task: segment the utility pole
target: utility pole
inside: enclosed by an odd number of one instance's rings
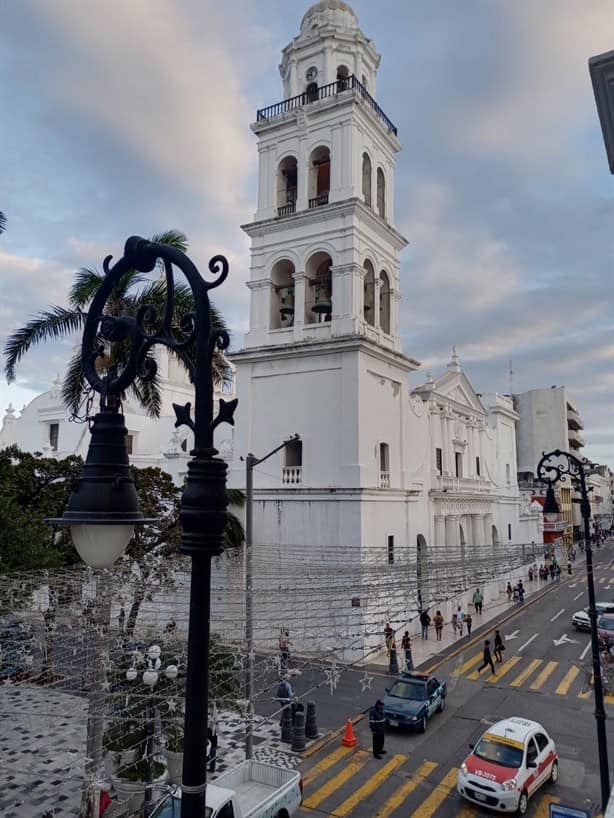
[[[260,458],[249,452],[245,458],[246,468],[246,507],[244,553],[245,626],[245,640],[247,652],[244,693],[247,704],[247,722],[245,746],[245,760],[251,760],[253,756],[254,689],[254,663],[255,659],[253,639],[253,579],[252,556],[253,532],[253,469],[293,442],[300,440],[300,436],[296,434]]]

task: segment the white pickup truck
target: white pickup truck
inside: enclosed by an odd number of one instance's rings
[[[292,818],[302,801],[302,783],[299,772],[251,760],[243,762],[236,767],[221,775],[212,783],[207,785],[206,794],[206,806],[203,818]],[[152,813],[151,818],[181,818],[181,790],[178,786],[175,791],[169,794]]]

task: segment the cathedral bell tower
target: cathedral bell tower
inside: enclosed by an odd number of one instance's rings
[[[396,128],[375,100],[376,79],[380,58],[373,43],[361,31],[354,11],[342,0],[324,0],[311,7],[302,18],[300,32],[284,50],[280,70],[283,83],[283,100],[258,110],[252,129],[258,138],[259,168],[258,206],[253,223],[242,226],[252,241],[250,276],[251,303],[250,326],[245,348],[330,340],[337,337],[360,336],[390,350],[400,351],[398,324],[399,282],[398,254],[407,242],[393,226],[394,173],[395,155],[400,149]]]

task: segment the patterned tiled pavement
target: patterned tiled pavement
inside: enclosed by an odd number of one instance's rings
[[[26,684],[0,686],[0,817],[5,818],[73,818],[78,814],[82,789],[86,728],[86,700],[74,695]],[[291,752],[288,746],[280,741],[279,724],[258,718],[254,733],[254,759],[296,767],[300,762],[300,755]],[[217,769],[212,779],[244,759],[243,740],[243,721],[232,714],[223,712],[219,714],[218,733],[219,744]]]

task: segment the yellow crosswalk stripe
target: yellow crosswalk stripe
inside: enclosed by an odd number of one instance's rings
[[[407,756],[399,754],[394,756],[385,764],[347,799],[338,807],[333,810],[331,814],[337,818],[343,818],[349,814],[356,806],[368,798],[389,776],[392,772],[403,764],[407,760]]]
[[[551,804],[560,803],[560,798],[553,796],[548,795],[544,795],[540,800],[533,814],[534,818],[549,818],[549,812],[550,814],[549,805]]]
[[[349,761],[347,765],[339,773],[329,780],[311,795],[303,801],[303,807],[313,809],[317,807],[347,781],[360,771],[363,766],[367,763],[370,753],[360,749]]]
[[[397,789],[387,800],[376,814],[375,818],[388,818],[397,809],[402,805],[405,800],[427,777],[438,765],[437,763],[426,761],[413,773],[411,778]]]
[[[316,778],[335,764],[345,756],[353,752],[355,750],[349,747],[341,746],[328,755],[308,771],[304,777],[303,775],[303,782],[304,786],[308,785]]]
[[[487,682],[492,684],[496,683],[505,675],[517,664],[521,661],[521,656],[518,655],[511,657],[505,662],[496,666],[497,676],[491,674],[487,680]]]
[[[412,813],[412,818],[430,818],[449,794],[456,784],[458,772],[456,768],[452,768],[443,779],[433,790],[430,794]]]
[[[454,669],[452,675],[457,676],[465,674],[469,670],[481,662],[483,654],[480,652],[468,660],[458,667]]]
[[[558,662],[554,661],[549,661],[546,665],[540,672],[536,678],[530,686],[530,690],[539,690],[547,680],[556,668],[558,666]]]
[[[570,687],[573,682],[580,673],[580,669],[575,665],[571,667],[557,687],[555,693],[559,695],[567,695]]]
[[[518,676],[511,681],[510,686],[513,687],[520,687],[537,668],[541,665],[543,660],[539,659],[533,659],[530,663]]]

